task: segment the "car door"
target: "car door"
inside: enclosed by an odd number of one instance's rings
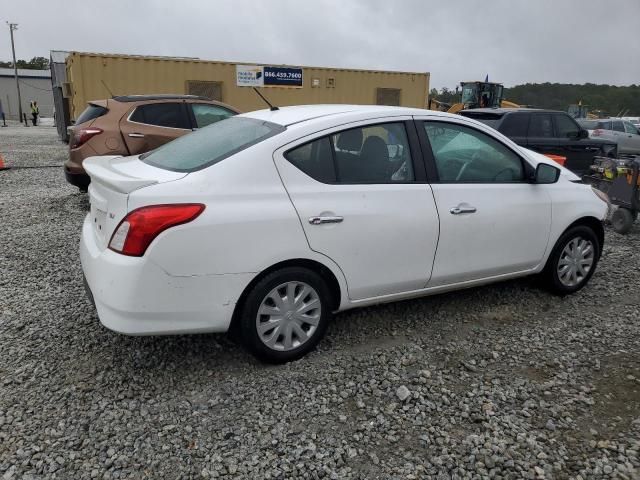
[[[617,144],[619,153],[627,153],[626,136],[625,129],[622,121],[618,119],[611,119],[609,123],[610,127],[609,133],[610,133],[613,141]]]
[[[409,117],[399,117],[390,122],[360,122],[332,129],[315,138],[299,140],[275,152],[274,159],[284,185],[297,212],[311,249],[332,259],[345,274],[350,299],[356,300],[415,290],[423,288],[430,277],[439,233],[438,217],[431,188],[426,180],[415,126]]]
[[[594,156],[601,153],[601,148],[597,145],[587,135],[583,137],[581,133],[583,129],[576,121],[567,114],[563,113],[552,113],[554,128],[554,134],[564,149],[565,154],[559,153],[566,157],[565,167],[578,174],[582,174],[588,172],[593,160]]]
[[[640,154],[640,133],[636,127],[629,122],[625,121],[623,123],[625,129],[624,144],[624,153]]]
[[[554,133],[552,117],[550,113],[531,113],[527,137],[527,147],[535,151],[544,154],[567,155],[561,143]]]
[[[212,104],[202,103],[186,103],[191,117],[191,122],[194,129],[202,128],[216,122],[230,117],[236,115],[236,113],[224,107]]]
[[[170,141],[191,131],[191,126],[186,107],[184,102],[164,102],[138,105],[120,120],[120,127],[124,140],[131,155],[139,154],[156,148]]]
[[[544,186],[526,182],[527,166],[520,154],[492,135],[473,126],[449,120],[424,119],[418,127],[424,147],[433,166],[435,179],[431,184],[440,217],[440,235],[431,278],[428,286],[440,286],[529,271],[539,265],[547,247],[551,224],[551,199]]]

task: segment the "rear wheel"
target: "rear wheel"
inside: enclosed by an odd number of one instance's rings
[[[554,294],[565,295],[578,291],[587,283],[595,271],[600,255],[600,247],[597,236],[590,227],[579,225],[571,228],[564,233],[557,242],[544,270],[543,275],[546,285]]]
[[[623,207],[618,207],[613,213],[611,219],[611,223],[614,230],[615,231],[620,234],[625,234],[629,232],[637,216],[637,213],[634,215],[631,210]]]
[[[271,363],[283,363],[299,359],[314,348],[324,335],[332,313],[331,295],[328,287],[320,275],[308,269],[297,267],[288,267],[271,273],[256,283],[248,295],[242,309],[240,320],[240,334],[244,344],[251,353],[263,361]]]

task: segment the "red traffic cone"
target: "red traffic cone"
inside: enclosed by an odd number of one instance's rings
[[[0,155],[0,171],[2,170],[6,170],[10,168],[9,166],[5,164],[4,160],[1,154]]]

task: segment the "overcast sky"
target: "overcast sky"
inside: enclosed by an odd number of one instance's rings
[[[431,87],[454,87],[459,81],[489,78],[509,86],[529,82],[640,84],[640,0],[243,0],[104,0],[100,1],[50,0],[0,0],[0,18],[4,32],[0,37],[0,59],[10,60],[9,30],[3,22],[10,21],[20,24],[15,38],[17,58],[48,57],[51,49],[119,53],[199,57],[212,60],[426,72],[431,72]]]

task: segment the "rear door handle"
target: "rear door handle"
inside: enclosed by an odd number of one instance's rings
[[[462,205],[462,204],[457,206],[450,209],[450,213],[454,215],[465,214],[470,213],[474,213],[478,210],[475,207],[467,205]]]
[[[342,216],[316,216],[314,217],[310,217],[308,220],[310,224],[314,225],[318,225],[332,223],[340,223],[344,220]]]
[[[144,138],[145,135],[140,133],[129,133],[128,136],[134,138]]]

